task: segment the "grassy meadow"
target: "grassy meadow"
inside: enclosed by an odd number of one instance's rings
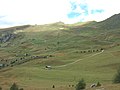
[[[28,58],[30,60],[26,62],[19,65],[15,64],[16,65],[6,67],[0,70],[0,86],[4,88],[3,90],[9,90],[9,88],[14,82],[18,84],[18,85],[26,90],[70,90],[75,90],[75,86],[80,79],[83,78],[87,84],[87,86],[86,90],[96,90],[97,88],[90,89],[90,85],[99,81],[102,85],[103,86],[99,88],[105,88],[105,90],[119,90],[119,84],[117,85],[111,84],[117,69],[120,65],[120,44],[119,46],[120,38],[120,29],[102,30],[104,29],[95,28],[89,25],[89,27],[83,25],[82,27],[78,23],[74,25],[66,25],[62,23],[54,23],[56,24],[44,25],[39,25],[31,26],[27,28],[18,30],[13,30],[8,33],[15,33],[16,37],[14,39],[10,39],[9,41],[4,43],[0,43],[0,58],[5,60],[9,63],[13,60],[19,59],[24,57],[27,61]],[[52,55],[46,58],[31,59],[31,56],[45,56]],[[52,69],[46,69],[45,66],[47,65],[51,66]],[[28,56],[24,56],[27,52]],[[51,86],[55,85],[54,89]],[[6,32],[0,32],[6,34],[7,29]],[[101,49],[102,47],[104,50],[103,52]]]

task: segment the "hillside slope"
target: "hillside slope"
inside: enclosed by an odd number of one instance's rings
[[[120,64],[120,32],[119,21],[115,21],[119,19],[119,14],[111,17],[104,21],[98,23],[98,22],[77,23],[72,25],[67,25],[61,22],[50,24],[42,25],[20,26],[0,30],[0,70],[0,80],[3,82],[0,82],[0,86],[2,86],[8,90],[8,88],[13,82],[17,82],[21,87],[25,88],[25,90],[52,90],[52,85],[54,84],[57,90],[65,90],[65,88],[70,90],[74,90],[74,87],[70,88],[69,85],[75,85],[79,79],[84,78],[88,85],[87,88],[91,84],[99,81],[101,83],[105,86],[110,84],[116,71]],[[52,69],[45,69],[45,65],[52,66]],[[107,87],[108,90],[110,89]]]
[[[112,29],[116,29],[120,28],[120,14],[116,14],[103,21],[98,23],[98,27],[102,28],[103,29],[109,29],[107,30]]]

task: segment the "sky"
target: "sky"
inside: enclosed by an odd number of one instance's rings
[[[32,24],[30,25],[39,24],[47,24],[61,21],[67,24],[70,24],[78,22],[93,21],[100,21],[104,20],[112,15],[120,13],[120,9],[119,0],[0,0],[0,28],[14,26],[19,25]]]

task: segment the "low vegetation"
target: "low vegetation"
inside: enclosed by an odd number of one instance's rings
[[[113,80],[113,77],[116,72],[116,70],[119,66],[120,62],[120,30],[119,26],[114,28],[114,25],[111,25],[112,22],[110,23],[111,27],[106,29],[106,27],[109,27],[109,18],[107,21],[99,22],[100,23],[94,22],[85,23],[81,24],[77,23],[72,25],[67,25],[61,22],[56,23],[52,24],[42,25],[37,25],[29,26],[31,25],[19,26],[0,30],[0,85],[3,90],[9,90],[12,83],[17,82],[22,88],[18,88],[13,83],[13,87],[23,90],[23,89],[28,90],[74,90],[78,88],[75,88],[77,81],[82,77],[87,81],[81,80],[77,85],[79,89],[84,87],[88,90],[94,90],[94,88],[89,88],[92,83],[97,82],[95,88],[103,88],[106,90],[114,90],[114,88],[118,88],[117,90],[120,88],[118,84],[111,84]],[[115,83],[119,83],[119,76],[120,72],[118,71],[114,80]],[[120,24],[115,24],[116,26]],[[103,28],[103,25],[107,25],[105,26]],[[110,17],[113,18],[115,17]]]
[[[13,84],[10,88],[10,90],[19,90],[17,85],[15,84],[17,83],[13,83]]]
[[[86,88],[86,84],[84,80],[85,79],[81,79],[76,86],[76,90],[82,90]]]
[[[115,83],[120,83],[120,68],[118,69],[113,81]]]

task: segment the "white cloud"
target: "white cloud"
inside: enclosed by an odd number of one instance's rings
[[[118,0],[98,0],[100,1],[96,0],[72,0],[70,1],[75,2],[79,5],[82,4],[86,4],[88,9],[88,14],[90,15],[84,16],[86,15],[81,15],[78,17],[76,18],[79,20],[83,18],[84,18],[84,21],[91,21],[92,20],[101,21],[115,14],[120,13],[120,8],[119,3],[120,1]],[[97,13],[93,14],[92,15],[91,10],[103,10],[103,12],[101,13]],[[79,11],[77,8],[75,11],[77,10],[77,12],[84,13],[83,11],[79,9]]]
[[[36,23],[39,24],[51,23],[52,22],[63,21],[68,17],[66,16],[69,11],[69,9],[70,5],[67,0],[0,0],[0,16],[5,16],[5,17],[0,19],[0,20],[10,22],[15,22],[17,24],[25,23],[36,24]]]
[[[55,22],[62,21],[66,23],[74,23],[79,21],[82,19],[84,19],[84,21],[93,20],[95,20],[100,21],[105,19],[112,15],[120,12],[120,10],[119,1],[117,0],[82,0],[0,0],[0,16],[5,16],[0,18],[0,27],[5,26],[15,25],[28,24],[42,24],[51,23]],[[82,4],[86,4],[88,5],[88,9],[89,15],[86,16],[82,14],[78,17],[70,19],[67,15],[72,11],[70,2],[76,2],[77,5]],[[94,9],[102,9],[105,11],[102,13],[93,14],[89,13]],[[74,11],[81,13],[84,13],[84,9],[83,11],[80,7],[76,7],[78,8]],[[5,23],[1,24],[3,22]]]

